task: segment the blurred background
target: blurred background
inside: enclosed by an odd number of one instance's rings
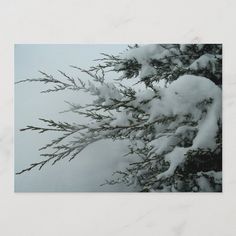
[[[130,160],[126,157],[121,157],[128,151],[126,141],[113,142],[109,140],[103,140],[89,146],[78,155],[73,161],[69,162],[67,158],[57,163],[52,167],[50,163],[44,166],[40,171],[36,168],[24,173],[20,175],[15,175],[15,192],[52,192],[56,191],[61,192],[66,191],[73,192],[80,191],[84,192],[93,191],[135,191],[134,187],[127,187],[122,184],[118,185],[107,185],[101,186],[106,180],[111,178],[113,172],[126,167]],[[78,122],[85,122],[84,118],[72,113],[59,113],[69,107],[64,101],[68,101],[84,105],[89,103],[92,99],[89,94],[81,92],[63,91],[48,93],[40,93],[40,91],[47,89],[51,85],[45,85],[36,83],[21,83],[15,85],[15,156],[15,173],[27,167],[32,163],[40,161],[41,157],[38,149],[46,144],[52,139],[57,137],[59,133],[48,133],[40,134],[30,131],[21,132],[18,130],[28,125],[41,126],[46,125],[37,118],[52,119],[56,121]],[[117,55],[126,49],[127,45],[117,45],[113,44],[109,45],[95,45],[53,44],[49,45],[45,44],[19,44],[15,46],[15,82],[26,79],[40,77],[39,69],[60,79],[61,74],[56,70],[60,70],[73,76],[78,76],[85,81],[91,79],[87,76],[70,67],[71,64],[85,69],[96,63],[92,60],[103,57],[99,53],[104,53]],[[108,79],[112,81],[116,75],[110,74]]]

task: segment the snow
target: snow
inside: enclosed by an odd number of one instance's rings
[[[178,58],[178,55],[180,55],[180,51],[176,48],[172,46],[167,44],[163,45],[159,45],[155,44],[156,45],[148,45],[142,46],[138,48],[134,48],[123,54],[121,58],[123,59],[130,60],[136,59],[137,63],[138,62],[141,67],[139,74],[140,78],[145,78],[154,76],[156,73],[156,68],[152,65],[150,65],[150,61],[155,60],[164,62],[168,62],[168,60],[171,60],[173,65],[183,66],[181,65],[183,65],[182,61]],[[123,66],[122,65],[118,65],[114,68],[119,70],[123,68]]]
[[[162,158],[169,163],[168,169],[164,172],[158,174],[154,173],[157,180],[170,177],[174,174],[177,167],[182,165],[186,159],[188,151],[201,148],[214,150],[216,146],[215,138],[218,130],[218,121],[221,119],[222,95],[221,89],[208,78],[200,76],[184,74],[177,79],[170,83],[165,83],[165,78],[162,80],[163,86],[158,82],[153,83],[155,89],[149,87],[144,83],[139,83],[133,86],[128,83],[140,82],[141,78],[149,79],[156,75],[158,62],[154,67],[150,62],[155,60],[169,63],[171,72],[179,69],[178,66],[194,71],[203,70],[211,70],[212,74],[216,72],[216,64],[221,56],[217,56],[210,54],[204,54],[194,61],[191,57],[188,65],[184,65],[178,56],[183,55],[188,50],[191,45],[185,44],[179,47],[168,45],[147,45],[132,49],[121,55],[121,59],[130,60],[135,59],[141,68],[137,71],[138,77],[128,81],[124,81],[124,85],[134,92],[131,96],[126,96],[120,90],[125,88],[117,84],[111,79],[110,83],[104,82],[98,85],[96,83],[88,82],[88,91],[98,99],[94,101],[94,105],[100,105],[109,106],[115,104],[114,99],[124,102],[130,107],[139,109],[119,108],[114,108],[107,117],[98,121],[89,123],[89,129],[84,131],[86,138],[94,136],[104,138],[107,133],[111,134],[115,127],[122,127],[124,128],[133,124],[137,125],[137,129],[129,130],[121,129],[119,132],[132,143],[134,140],[133,150],[136,148],[140,150],[142,144],[144,148],[149,148],[148,158],[152,158],[157,156]],[[129,161],[123,159],[118,161],[118,156],[120,156],[121,150],[116,153],[113,160],[110,140],[106,141],[101,148],[106,154],[111,155],[112,166],[107,167],[111,170],[127,169]],[[199,172],[197,181],[202,191],[209,191],[210,187],[209,180],[206,176],[214,179],[216,183],[220,183],[222,180],[221,172],[208,171],[210,172]],[[112,127],[109,131],[105,130],[93,131],[103,125]],[[116,64],[114,70],[125,70],[124,64]],[[164,123],[157,120],[170,117],[174,117],[172,121]],[[185,124],[186,116],[189,116],[193,124]],[[204,45],[196,45],[196,51],[201,51]],[[140,170],[137,175],[143,175],[147,170]],[[89,147],[85,151],[96,147],[97,143]],[[153,124],[155,131],[151,130],[150,122]],[[174,186],[169,188],[173,191],[177,191]],[[152,161],[154,168],[157,160]],[[107,154],[107,145],[110,149]],[[130,182],[134,181],[131,175]],[[96,170],[95,165],[92,170]],[[116,133],[113,138],[116,139]],[[92,163],[94,159],[90,159]],[[101,151],[97,149],[98,153]],[[103,167],[99,169],[101,171]]]
[[[98,87],[95,87],[90,81],[89,86],[89,91],[90,91],[92,95],[96,95],[98,98],[95,102],[102,103],[105,105],[110,105],[114,103],[112,100],[113,99],[117,99],[117,100],[121,99],[121,95],[119,91],[115,86],[113,83],[105,83]]]
[[[147,63],[143,63],[141,68],[140,77],[142,78],[149,77],[154,75],[156,71],[154,67],[151,66]]]
[[[149,146],[152,147],[153,147],[152,152],[155,152],[156,155],[162,155],[162,154],[173,150],[173,146],[175,146],[178,141],[178,138],[173,136],[169,137],[167,136],[169,135],[164,135],[166,136],[163,136],[150,142],[149,141]]]
[[[202,176],[201,176],[196,180],[199,187],[200,187],[200,191],[203,192],[212,192],[213,190],[210,184],[208,179],[206,177]]]
[[[189,47],[193,45],[194,44],[181,44],[180,47],[180,51],[184,52],[183,53],[187,51]],[[197,48],[198,51],[202,50],[204,46],[204,44],[196,44],[194,45],[196,49]]]
[[[170,163],[170,165],[168,169],[164,172],[160,174],[157,175],[157,180],[164,178],[167,178],[173,175],[174,173],[174,172],[179,165],[183,163],[186,158],[185,154],[186,154],[189,149],[190,148],[176,147],[175,147],[173,151],[165,155],[165,160]]]
[[[166,172],[160,173],[156,176],[157,180],[169,177],[173,175],[177,167],[183,164],[187,157],[188,150],[209,149],[213,151],[216,147],[216,142],[215,138],[218,131],[218,122],[222,117],[222,93],[221,89],[208,78],[200,76],[184,74],[166,86],[160,86],[157,81],[155,88],[159,93],[159,97],[153,90],[144,87],[140,90],[136,90],[134,85],[135,99],[129,104],[145,112],[147,120],[147,124],[153,123],[156,133],[153,138],[152,134],[145,136],[149,140],[148,148],[150,148],[149,157],[164,156],[164,160],[170,164]],[[205,54],[194,60],[190,59],[190,65],[184,65],[179,56],[180,54],[184,54],[193,45],[183,44],[179,48],[172,45],[147,45],[132,49],[122,55],[122,59],[131,60],[135,59],[141,67],[138,75],[140,80],[141,78],[149,79],[156,75],[157,68],[149,63],[153,60],[167,62],[171,61],[171,70],[175,70],[179,66],[193,71],[204,70],[209,70],[214,75],[218,61],[221,57],[220,55]],[[129,125],[132,118],[131,114],[122,112],[111,122],[111,126],[125,126]],[[199,175],[198,184],[202,191],[212,191],[209,181],[204,175]],[[145,130],[135,131],[130,133],[130,137],[141,138]],[[159,118],[176,117],[167,124],[157,123]],[[207,175],[219,182],[221,181],[220,174],[210,172]],[[194,125],[184,125],[187,115]],[[204,45],[200,44],[195,47],[195,51],[201,51]],[[188,140],[187,144],[184,140]]]
[[[199,172],[197,173],[199,176],[204,175],[208,176],[212,178],[213,178],[215,183],[220,184],[222,183],[222,171],[215,171],[211,170],[213,171],[203,172]]]
[[[176,129],[175,134],[178,135],[185,135],[190,132],[196,131],[196,128],[191,126],[183,125],[185,126],[181,126]]]
[[[153,44],[149,44],[151,45],[140,46],[142,47],[132,49],[128,51],[129,52],[123,54],[123,58],[126,59],[131,59],[135,58],[140,64],[146,63],[147,62],[151,60],[149,59],[153,59],[157,57],[160,57],[160,55],[164,50],[164,49],[161,45]]]
[[[130,114],[126,114],[125,110],[124,112],[119,112],[117,113],[115,119],[109,124],[113,127],[119,126],[123,127],[131,125],[130,124],[130,120],[132,120],[132,115]]]
[[[215,138],[217,133],[218,127],[217,121],[221,118],[221,97],[219,97],[217,101],[217,98],[214,103],[208,111],[208,112],[205,119],[204,120],[200,120],[198,129],[199,129],[198,133],[196,137],[193,142],[193,148],[209,148],[212,150],[214,150],[216,146],[215,145]]]
[[[161,45],[153,44],[155,45],[147,45],[137,48],[132,49],[127,52],[123,54],[122,58],[125,59],[134,59],[134,57],[141,66],[140,75],[141,79],[142,78],[148,77],[154,75],[156,70],[155,69],[154,67],[149,64],[151,59],[160,59],[170,54],[170,52],[169,50],[165,50]]]
[[[218,128],[217,122],[221,117],[221,97],[222,99],[221,89],[208,79],[204,77],[189,75],[185,75],[180,77],[166,88],[162,93],[162,99],[156,99],[151,102],[150,115],[149,122],[152,122],[159,117],[163,115],[168,116],[175,115],[182,116],[187,114],[191,114],[194,120],[198,122],[198,126],[194,127],[182,126],[176,129],[175,135],[179,135],[185,133],[187,130],[192,133],[193,138],[193,131],[197,131],[196,137],[193,139],[193,143],[190,149],[207,148],[213,149],[216,147],[215,138]],[[184,161],[185,155],[190,148],[177,147],[165,156],[165,160],[169,162],[170,166],[168,170],[157,177],[161,178],[164,176],[169,176],[174,173],[176,167]],[[176,139],[166,136],[167,137],[162,137],[150,142],[150,145],[154,147],[153,150],[159,155],[170,149],[171,142]],[[214,101],[206,107],[207,111],[206,115],[201,111],[203,110],[197,108],[197,105],[205,99],[209,99],[210,97]]]
[[[164,115],[170,115],[187,114],[189,113],[193,115],[196,120],[198,120],[202,112],[196,109],[196,104],[201,102],[205,99],[210,98],[214,98],[216,106],[220,106],[221,102],[221,90],[212,82],[208,79],[204,77],[197,76],[191,75],[183,75],[176,80],[172,83],[167,88],[162,90],[162,96],[161,100],[159,99],[155,99],[151,102],[150,117],[150,122],[154,120],[157,116]]]
[[[200,69],[204,69],[208,68],[209,70],[211,67],[212,73],[215,73],[215,65],[217,62],[217,57],[214,55],[209,54],[205,54],[201,56],[196,60],[189,66],[189,69],[194,70],[196,71]]]
[[[162,124],[156,124],[155,127],[157,135],[154,139],[150,136],[150,141],[148,145],[151,149],[150,155],[165,155],[165,161],[170,164],[169,169],[165,172],[158,175],[157,179],[171,176],[179,165],[183,163],[186,158],[186,153],[190,150],[195,150],[199,148],[204,148],[214,150],[216,146],[215,136],[216,136],[218,129],[218,120],[221,119],[221,104],[222,94],[221,89],[210,80],[204,77],[192,75],[183,75],[169,85],[165,88],[157,87],[159,91],[161,98],[154,96],[156,95],[154,91],[150,89],[137,90],[135,94],[136,99],[129,103],[136,107],[138,107],[146,112],[149,116],[147,123],[154,122],[159,118],[164,116],[168,117],[173,116],[177,116],[177,118],[167,126]],[[114,118],[110,123],[111,127],[122,126],[129,126],[134,119],[131,112],[123,111],[121,112],[117,112]],[[101,91],[99,96],[105,98],[105,103],[108,103],[107,99],[109,98],[112,86],[106,86]],[[192,120],[196,122],[197,126],[179,125],[185,120],[184,115],[190,115]],[[192,145],[189,147],[176,146],[185,138],[192,141]],[[130,138],[138,137],[142,137],[143,131],[130,132]],[[197,106],[204,101],[211,99],[212,102],[204,106],[205,111],[200,107]],[[164,130],[172,128],[172,132],[169,133]],[[140,57],[139,60],[144,60],[145,57]],[[120,94],[115,95],[119,98]]]
[[[194,142],[194,148],[201,147],[207,147],[214,148],[214,138],[216,134],[218,127],[217,122],[221,117],[221,89],[208,79],[203,77],[191,75],[185,75],[180,77],[169,86],[166,90],[161,100],[155,100],[152,102],[152,106],[150,110],[150,121],[153,121],[157,117],[161,115],[178,115],[191,114],[195,120],[199,120],[202,114],[202,111],[196,108],[196,105],[205,99],[212,98],[214,102],[209,106],[207,114],[205,118],[200,119],[199,125],[199,131],[197,136]]]
[[[180,51],[184,52],[188,49],[188,45],[190,44],[181,44],[180,47]]]
[[[138,89],[138,91],[135,87],[133,88],[135,92],[135,100],[133,100],[130,104],[135,107],[140,107],[141,109],[146,111],[147,109],[147,107],[141,104],[144,103],[153,99],[156,95],[154,91],[150,89],[147,89],[143,87],[142,89]]]

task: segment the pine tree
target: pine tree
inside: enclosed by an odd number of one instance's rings
[[[21,131],[32,130],[42,133],[50,131],[60,131],[61,135],[40,149],[43,153],[44,160],[33,164],[16,174],[21,174],[34,168],[40,168],[49,163],[54,164],[65,158],[71,160],[78,156],[81,151],[92,143],[102,139],[123,140],[129,140],[129,155],[133,156],[134,160],[125,171],[118,170],[111,179],[106,181],[106,184],[115,184],[124,181],[127,185],[134,184],[140,186],[141,191],[147,192],[152,191],[182,191],[186,192],[211,191],[221,191],[222,187],[222,113],[221,109],[222,89],[222,45],[216,44],[162,44],[158,45],[129,46],[126,52],[116,55],[102,54],[102,58],[97,60],[97,64],[87,69],[83,69],[76,66],[71,67],[90,76],[91,80],[86,81],[79,78],[75,79],[61,71],[58,71],[65,79],[58,79],[41,71],[41,78],[24,80],[19,82],[40,82],[54,85],[43,93],[67,90],[83,91],[90,94],[96,98],[92,103],[85,106],[68,102],[69,107],[68,112],[73,112],[89,118],[87,124],[73,124],[45,119],[41,119],[47,127],[28,126]],[[117,78],[109,83],[109,73],[117,74]]]

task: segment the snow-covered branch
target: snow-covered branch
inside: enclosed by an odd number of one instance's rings
[[[41,71],[42,77],[35,79],[27,79],[19,82],[40,82],[53,85],[53,87],[42,92],[53,92],[64,90],[83,91],[90,94],[95,98],[92,103],[85,106],[69,102],[67,112],[73,112],[89,118],[87,124],[70,124],[66,122],[57,122],[45,119],[41,119],[48,127],[38,127],[30,125],[20,130],[32,130],[41,133],[48,131],[59,131],[63,134],[40,149],[49,152],[41,154],[45,159],[19,172],[21,174],[36,167],[40,169],[47,163],[53,164],[65,158],[72,160],[85,148],[92,143],[102,139],[120,140],[125,139],[130,141],[129,151],[126,155],[134,155],[139,157],[124,171],[117,170],[113,179],[107,180],[105,184],[112,184],[123,182],[129,185],[134,184],[141,186],[142,191],[221,191],[221,181],[220,174],[222,170],[222,93],[221,89],[222,81],[222,45],[210,44],[192,45],[165,44],[161,45],[149,45],[129,47],[127,51],[117,56],[105,54],[98,61],[99,65],[94,65],[87,69],[83,69],[76,66],[71,66],[81,73],[89,76],[92,80],[85,80],[81,77],[76,79],[59,70],[62,79],[58,79]],[[108,73],[116,73],[117,77],[111,81]]]

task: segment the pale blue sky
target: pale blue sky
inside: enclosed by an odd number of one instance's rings
[[[116,191],[125,190],[125,186],[118,186],[112,189],[108,186],[102,187],[99,186],[105,178],[109,178],[113,170],[106,167],[113,165],[114,171],[119,165],[118,159],[98,159],[109,151],[120,155],[123,147],[122,143],[115,146],[112,142],[108,145],[103,143],[102,148],[97,144],[82,153],[80,157],[70,163],[63,161],[52,167],[48,165],[40,171],[36,170],[15,177],[15,191],[102,191]],[[76,92],[67,93],[63,92],[48,94],[40,94],[41,90],[47,86],[36,83],[24,83],[15,86],[15,170],[18,171],[28,166],[32,163],[40,160],[38,149],[54,137],[53,134],[40,135],[33,132],[19,132],[19,129],[31,124],[36,125],[43,125],[36,119],[41,118],[51,118],[57,120],[73,120],[79,118],[72,115],[57,113],[67,108],[63,101],[65,100],[85,104],[90,98],[88,95]],[[128,45],[108,45],[80,45],[54,44],[56,45],[38,44],[20,44],[15,46],[15,82],[27,78],[36,78],[40,76],[37,70],[41,70],[59,77],[57,70],[58,69],[73,75],[79,73],[68,66],[75,65],[80,67],[87,68],[95,63],[93,60],[100,57],[100,53],[117,54],[125,50]],[[97,167],[103,170],[99,174]]]

